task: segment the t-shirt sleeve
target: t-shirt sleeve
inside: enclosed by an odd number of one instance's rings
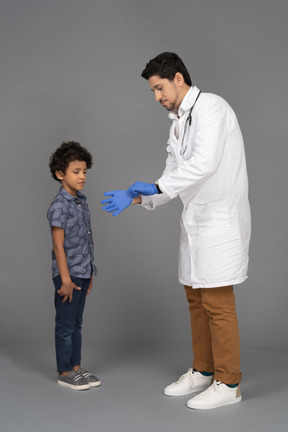
[[[59,227],[65,230],[67,219],[67,213],[63,207],[64,206],[60,203],[55,202],[57,203],[52,204],[47,213],[47,217],[51,228],[54,226],[55,227]]]

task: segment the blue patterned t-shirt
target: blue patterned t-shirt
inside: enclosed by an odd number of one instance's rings
[[[69,272],[70,275],[81,278],[90,278],[92,270],[96,276],[97,270],[94,264],[94,250],[90,217],[90,213],[85,195],[77,191],[77,198],[71,195],[61,187],[59,192],[53,200],[48,210],[47,215],[51,230],[51,235],[53,226],[62,228],[64,231],[64,248],[66,255]],[[59,275],[59,272],[54,252],[52,250],[52,276],[53,278]]]

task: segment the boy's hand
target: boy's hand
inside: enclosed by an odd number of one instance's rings
[[[89,295],[92,289],[93,277],[93,275],[92,275],[90,283],[87,291],[87,295]]]
[[[69,298],[69,303],[71,303],[73,296],[73,290],[81,290],[81,288],[77,286],[71,281],[68,283],[62,283],[60,290],[57,291],[58,294],[62,297],[63,297],[62,303],[65,303]]]

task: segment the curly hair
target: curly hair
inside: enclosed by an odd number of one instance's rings
[[[92,156],[86,148],[82,146],[77,142],[72,141],[68,142],[63,142],[61,146],[50,156],[50,161],[49,165],[52,176],[54,179],[60,182],[55,173],[57,171],[61,171],[64,175],[70,162],[77,160],[80,161],[85,161],[87,166],[87,170],[91,168],[93,163]]]
[[[188,86],[192,86],[191,78],[183,62],[180,57],[176,54],[172,52],[164,52],[149,61],[146,66],[141,75],[141,76],[147,80],[152,76],[157,75],[162,79],[167,78],[172,82],[177,72],[180,72],[183,76],[185,82]]]

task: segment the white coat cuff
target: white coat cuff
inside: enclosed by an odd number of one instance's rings
[[[164,177],[166,176],[162,176],[161,178],[157,180],[157,182],[161,191],[168,195],[170,199],[173,199],[177,197],[177,193],[176,195],[175,192],[165,185],[165,182]]]
[[[153,210],[154,209],[153,200],[152,202],[151,196],[141,196],[142,200],[141,205],[145,208],[149,210]]]
[[[164,193],[163,193],[161,194],[157,194],[150,196],[141,196],[142,198],[142,206],[149,210],[153,210],[157,207],[166,203],[170,201],[170,196]]]

